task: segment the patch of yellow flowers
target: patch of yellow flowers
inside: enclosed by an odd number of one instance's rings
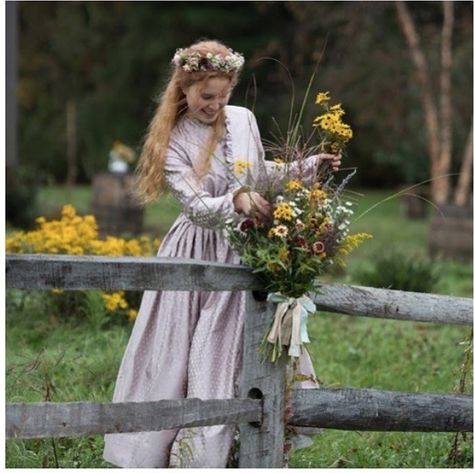
[[[311,203],[313,207],[317,207],[322,206],[326,204],[328,199],[328,194],[316,185],[311,191],[309,196],[310,202]]]
[[[289,204],[285,202],[280,202],[276,207],[273,213],[273,217],[277,220],[290,221],[296,216],[296,214],[294,210]]]
[[[43,217],[36,218],[38,228],[31,231],[22,231],[14,232],[6,238],[6,253],[36,253],[82,255],[127,256],[150,256],[155,255],[160,243],[158,239],[152,240],[146,236],[127,240],[120,238],[108,236],[104,239],[100,239],[98,233],[98,226],[93,215],[79,216],[72,205],[65,205],[62,210],[60,219],[48,221]],[[123,311],[127,309],[127,317],[133,321],[137,317],[137,311],[129,307],[122,290],[111,294],[101,293],[105,308],[110,312]],[[62,294],[62,290],[55,290],[53,294]]]
[[[342,117],[345,113],[340,103],[332,106],[328,105],[331,99],[329,92],[317,93],[316,100],[316,104],[321,105],[325,110],[327,112],[315,118],[312,125],[319,128],[323,132],[332,152],[338,152],[343,149],[345,144],[353,137],[353,132],[350,126],[342,121]]]

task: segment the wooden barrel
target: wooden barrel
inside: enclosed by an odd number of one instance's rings
[[[439,210],[431,221],[429,232],[429,252],[432,257],[440,256],[447,259],[454,259],[460,261],[468,262],[472,261],[473,243],[473,207],[461,207],[454,205],[441,205]]]
[[[93,180],[91,209],[97,220],[101,236],[108,235],[119,235],[125,233],[140,234],[143,229],[143,207],[136,200],[131,191],[134,185],[135,177],[129,174],[123,174],[103,173],[95,176]]]

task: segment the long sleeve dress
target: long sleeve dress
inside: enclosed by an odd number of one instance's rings
[[[113,402],[137,402],[184,398],[223,399],[236,397],[241,366],[243,325],[245,310],[245,291],[210,292],[190,291],[145,291],[136,321],[118,373]],[[211,133],[211,127],[187,116],[179,120],[171,135],[165,166],[165,174],[168,186],[181,205],[183,211],[163,240],[158,253],[160,257],[188,258],[221,263],[239,263],[239,255],[231,249],[223,234],[222,223],[231,218],[237,218],[233,205],[234,192],[245,184],[253,182],[266,172],[263,149],[255,119],[250,111],[241,107],[225,106],[226,132],[213,154],[210,172],[201,180],[197,179],[194,170]],[[225,467],[235,430],[232,426],[221,425],[175,430],[105,435],[104,458],[112,464],[123,467],[221,467]],[[251,164],[246,176],[234,174],[235,160],[246,160]],[[313,369],[307,366],[306,370],[310,375]]]

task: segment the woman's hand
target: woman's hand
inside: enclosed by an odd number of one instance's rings
[[[325,160],[330,160],[331,162],[332,170],[334,171],[338,171],[341,164],[341,160],[342,158],[341,153],[338,153],[337,155],[325,153],[324,153],[319,154],[314,156],[320,159],[318,160],[321,162]]]
[[[264,199],[261,195],[256,192],[240,192],[235,196],[233,200],[235,210],[238,214],[239,212],[251,217],[255,217],[260,220],[264,221],[271,218],[272,214],[272,208],[269,202]]]

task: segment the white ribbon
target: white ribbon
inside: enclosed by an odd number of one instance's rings
[[[277,293],[270,293],[267,298],[268,301],[278,303],[272,326],[267,337],[268,342],[274,344],[278,344],[279,348],[282,346],[288,346],[288,355],[294,357],[300,357],[304,343],[308,343],[309,339],[307,331],[307,323],[308,313],[314,313],[316,310],[316,306],[308,296],[302,296],[298,298],[287,297]]]

